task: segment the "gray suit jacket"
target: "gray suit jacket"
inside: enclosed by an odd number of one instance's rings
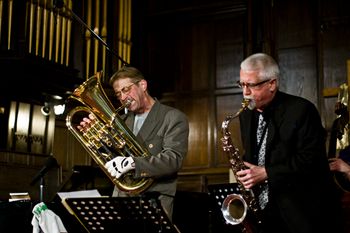
[[[135,177],[150,177],[154,178],[154,184],[145,192],[158,192],[161,194],[159,198],[165,210],[171,219],[173,200],[173,198],[176,192],[177,178],[177,172],[181,169],[183,161],[187,153],[188,147],[189,124],[186,115],[177,109],[161,104],[157,99],[144,122],[137,136],[138,141],[148,149],[152,156],[146,157],[135,157]],[[129,127],[132,131],[135,117],[134,113],[129,112],[124,123]],[[126,196],[128,195],[116,189],[115,188],[114,196]]]

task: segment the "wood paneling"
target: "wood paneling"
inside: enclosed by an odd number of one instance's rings
[[[244,23],[243,25],[244,20],[243,15],[235,18],[228,20],[217,21],[215,25],[215,37],[216,47],[215,51],[216,55],[216,74],[215,78],[216,82],[216,88],[225,88],[233,86],[235,81],[239,80],[239,63],[243,60],[244,54],[244,39]]]
[[[213,23],[203,22],[192,26],[193,32],[187,35],[187,41],[191,41],[191,43],[184,47],[183,54],[187,54],[186,50],[191,52],[191,56],[187,58],[184,62],[180,62],[190,71],[187,76],[185,71],[184,73],[185,77],[181,78],[180,76],[181,83],[190,84],[186,86],[184,90],[192,92],[193,91],[208,90],[210,83],[210,77],[214,71],[212,66],[213,58],[210,57],[214,50],[215,36],[207,36],[209,35],[213,35]],[[192,57],[196,57],[198,59],[192,59]]]
[[[64,121],[56,121],[56,130],[55,130],[53,154],[59,163],[62,167],[64,171],[70,171],[74,165],[91,165],[91,158],[83,147],[72,134],[67,128]]]
[[[272,2],[274,3],[270,5],[274,10],[275,14],[274,17],[275,21],[274,21],[276,29],[276,43],[279,49],[284,48],[290,48],[303,46],[308,45],[315,45],[317,38],[315,35],[315,30],[317,27],[317,22],[315,21],[317,12],[317,1],[313,0],[309,1],[298,0],[292,1],[287,1],[280,0]],[[263,33],[269,33],[268,31]]]
[[[303,47],[301,48],[289,49],[283,50],[282,48],[279,52],[279,62],[281,70],[280,89],[288,93],[303,97],[309,100],[318,106],[318,82],[316,70],[317,70],[316,64],[315,53],[313,47]]]
[[[188,153],[186,158],[183,164],[183,169],[207,168],[209,165],[211,160],[209,151],[212,151],[212,145],[210,136],[209,132],[211,131],[208,119],[209,119],[209,112],[204,110],[208,109],[208,99],[203,97],[204,98],[193,98],[187,101],[184,110],[188,116],[190,128],[189,139],[189,144]]]

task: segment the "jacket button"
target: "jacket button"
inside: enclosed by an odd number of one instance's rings
[[[142,176],[140,177],[146,177],[147,175],[147,173],[146,172],[142,172],[140,175]]]

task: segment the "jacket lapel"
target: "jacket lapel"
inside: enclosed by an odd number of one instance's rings
[[[156,128],[157,124],[157,117],[159,117],[160,103],[157,101],[156,101],[149,113],[137,136],[139,136],[144,140],[146,140],[153,130]]]
[[[267,162],[269,161],[268,158],[271,153],[270,154],[271,148],[272,144],[273,146],[273,141],[276,135],[276,132],[280,126],[285,116],[285,110],[284,106],[281,102],[282,94],[278,91],[277,94],[272,105],[269,109],[269,116],[268,129],[266,153],[267,158],[266,161]]]
[[[156,101],[148,115],[139,131],[138,135],[136,135],[137,138],[142,139],[143,142],[149,136],[156,126],[157,125],[157,121],[156,120],[160,110],[160,103],[157,101]],[[129,116],[127,117],[125,122],[131,131],[133,130],[133,127],[135,118],[135,114],[133,113],[129,113]]]

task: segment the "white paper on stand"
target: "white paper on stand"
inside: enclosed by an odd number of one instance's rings
[[[93,190],[84,190],[80,191],[64,192],[59,192],[57,193],[59,197],[63,200],[66,198],[82,198],[97,197],[101,197],[101,194],[97,191],[99,190],[95,189]]]

